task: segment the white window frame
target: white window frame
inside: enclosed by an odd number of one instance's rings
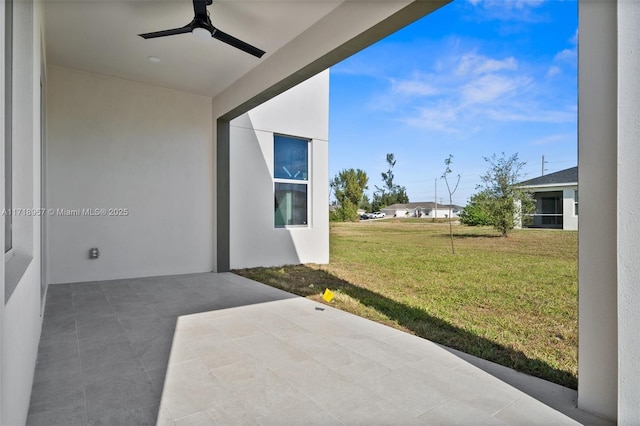
[[[275,165],[275,149],[276,137],[282,137],[301,140],[307,142],[307,180],[276,178],[275,175],[275,166],[272,174],[273,182],[274,206],[274,212],[273,225],[275,229],[281,229],[310,228],[312,221],[312,205],[311,201],[312,195],[311,191],[312,187],[311,183],[312,177],[312,159],[311,154],[312,152],[313,140],[309,138],[279,133],[273,133],[273,162]],[[278,183],[287,184],[291,184],[306,185],[306,210],[307,216],[306,224],[286,225],[277,225],[275,221],[275,216],[276,212],[275,207],[275,200],[276,186]]]

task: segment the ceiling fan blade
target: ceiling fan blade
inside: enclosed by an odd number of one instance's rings
[[[217,29],[212,32],[212,37],[239,49],[256,57],[261,58],[266,52],[232,36]]]
[[[192,29],[190,25],[188,25],[183,27],[179,28],[172,29],[154,32],[149,33],[139,34],[139,36],[145,39],[148,39],[162,37],[175,35],[187,33],[191,33]]]

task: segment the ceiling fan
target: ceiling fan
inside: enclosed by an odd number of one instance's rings
[[[147,39],[163,37],[187,33],[192,33],[199,38],[207,38],[211,37],[221,41],[252,55],[256,57],[261,58],[266,52],[232,36],[220,30],[213,26],[207,11],[207,6],[211,5],[214,0],[193,0],[194,18],[190,23],[182,27],[178,28],[148,33],[139,34],[142,38]]]

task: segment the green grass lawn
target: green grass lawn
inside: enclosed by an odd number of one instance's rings
[[[337,291],[333,306],[538,377],[576,389],[577,383],[577,232],[548,230],[517,230],[505,239],[492,229],[461,226],[454,226],[456,254],[452,256],[447,224],[432,223],[422,219],[389,219],[356,223],[335,223],[331,225],[331,256],[329,265],[306,265],[275,268],[258,268],[233,271],[244,276],[322,302],[321,295],[326,287]]]

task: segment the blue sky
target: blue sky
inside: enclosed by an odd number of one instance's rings
[[[452,172],[461,174],[460,185],[453,198],[454,203],[464,205],[480,183],[479,176],[487,170],[487,163],[482,159],[496,153],[517,154],[527,164],[523,170],[526,179],[541,175],[541,157],[545,155],[547,173],[575,166],[577,161],[577,2],[573,0],[457,0],[331,68],[330,101],[330,177],[345,168],[361,168],[369,175],[369,194],[382,184],[380,173],[386,170],[385,156],[392,151],[398,161],[394,169],[397,183],[406,187],[410,201],[430,201],[434,199],[434,184],[444,171],[444,159],[453,154]],[[444,181],[438,179],[438,200],[448,201]]]

